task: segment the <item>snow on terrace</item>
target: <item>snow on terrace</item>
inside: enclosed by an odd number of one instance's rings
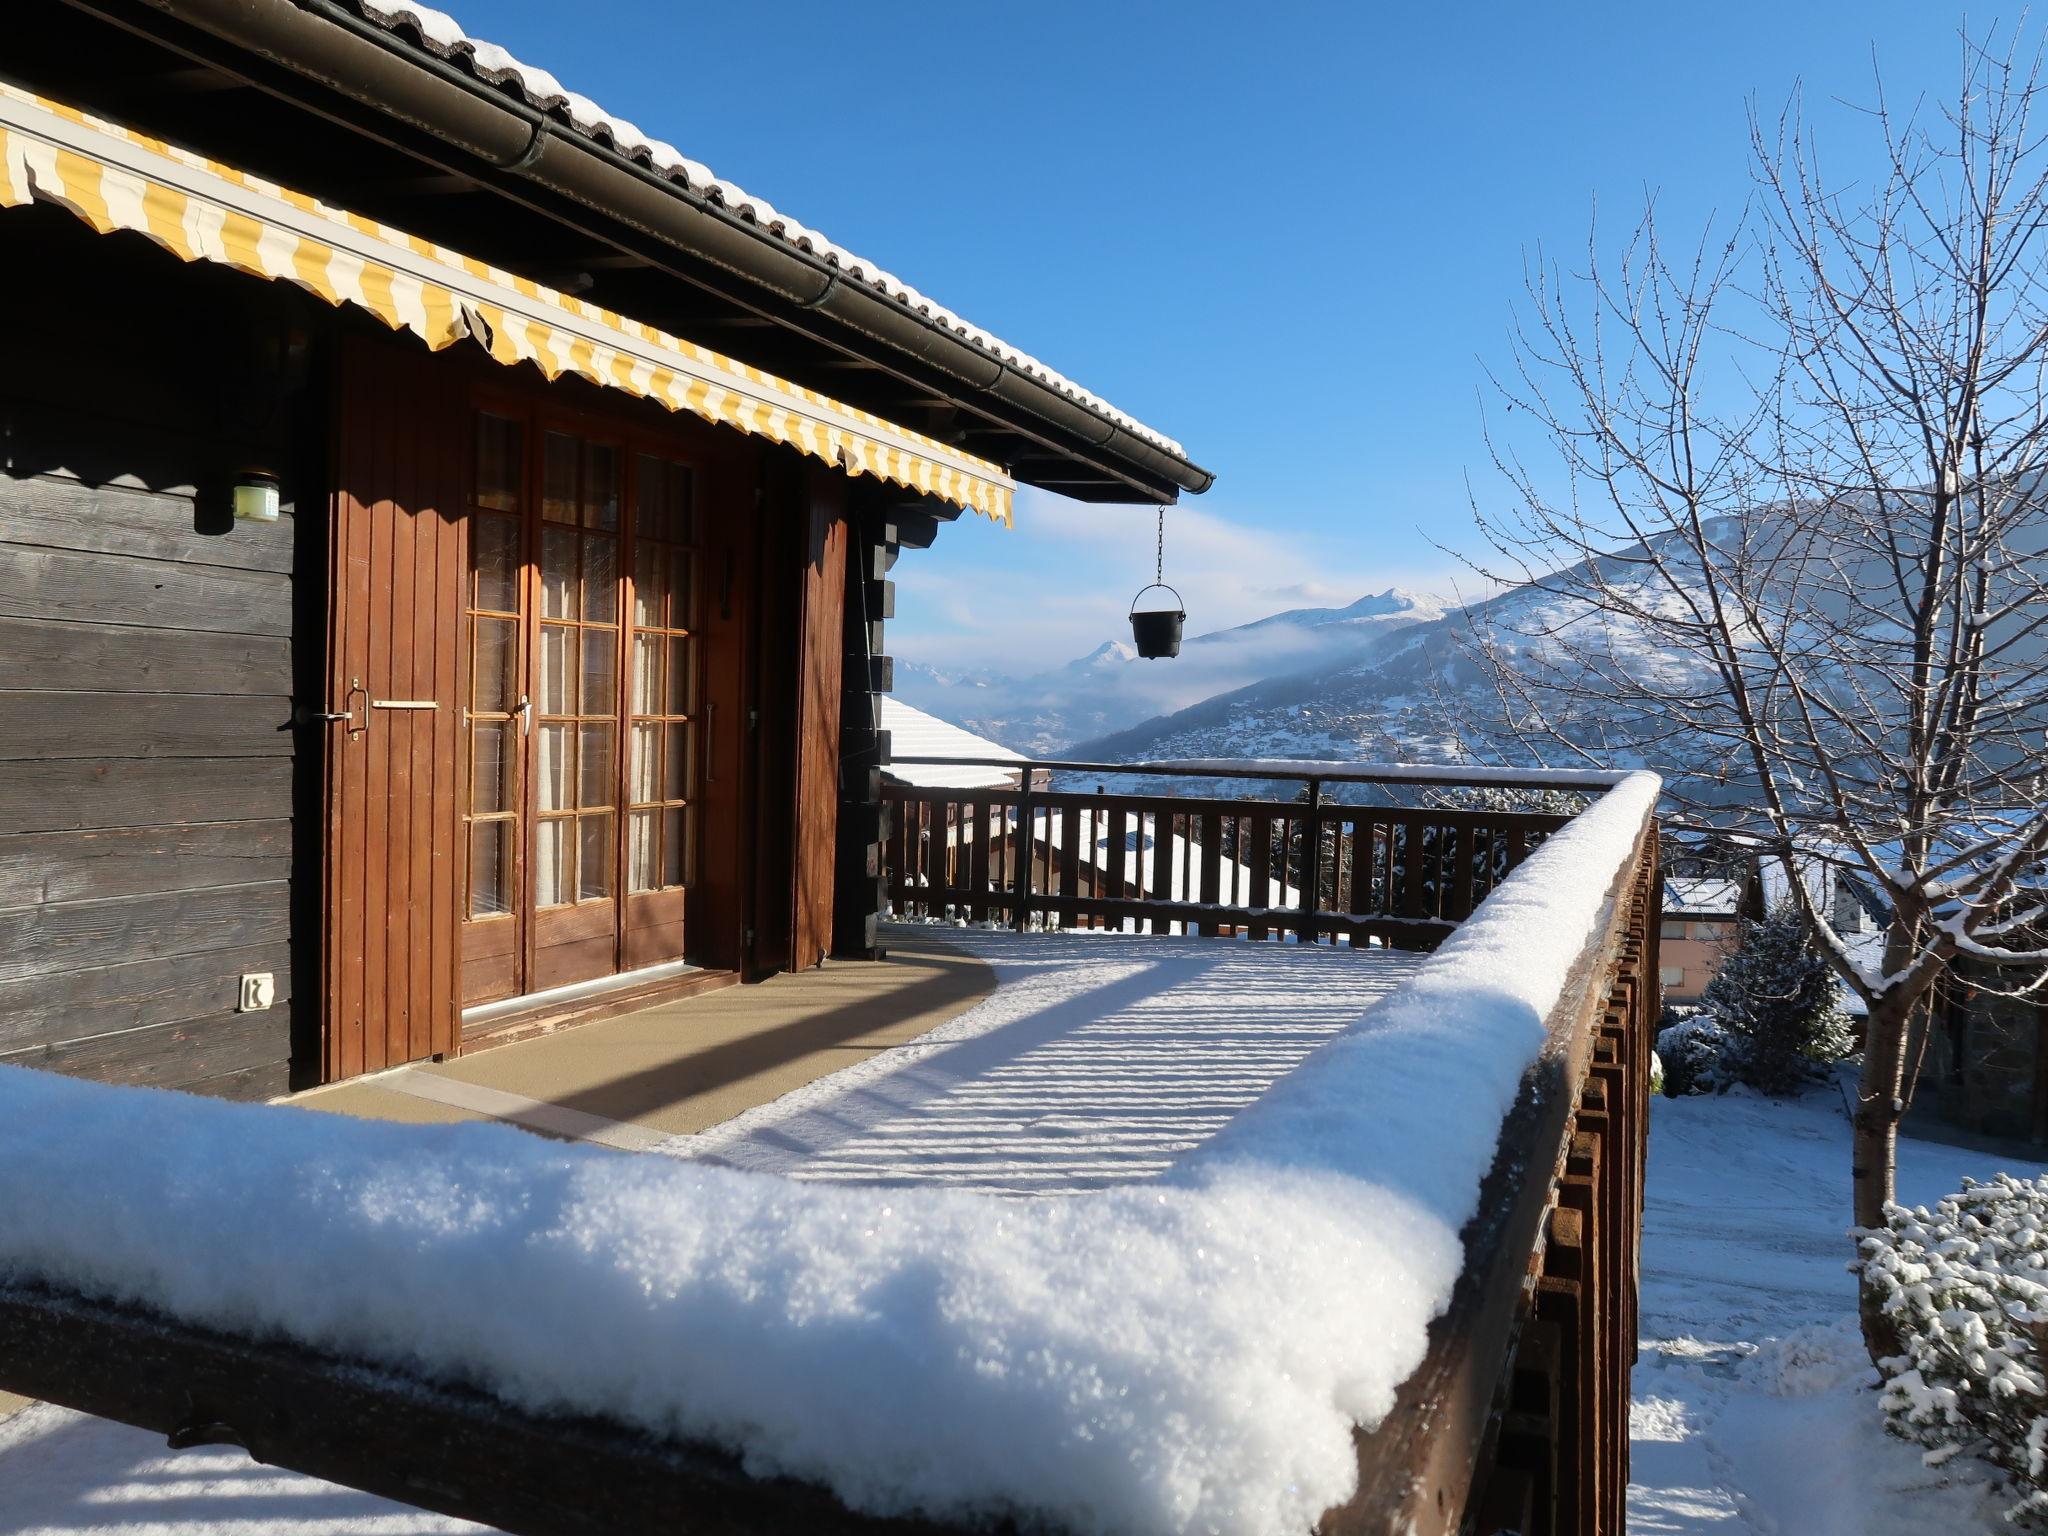
[[[997,992],[940,1029],[702,1134],[657,1149],[805,1180],[893,1184],[939,1183],[998,1193],[1074,1193],[1155,1176],[1214,1134],[1320,1044],[1355,1022],[1416,968],[1422,957],[1411,953],[1078,932],[1042,934],[966,930],[958,939],[997,971]]]
[[[1299,1533],[1355,1487],[1354,1425],[1376,1424],[1419,1359],[1463,1261],[1458,1237],[1546,1021],[1656,798],[1657,780],[1636,774],[1543,844],[1441,949],[1164,1172],[1063,1199],[1008,1199],[933,1182],[879,1188],[545,1142],[504,1127],[375,1124],[82,1082],[0,1067],[0,1282],[36,1280],[237,1332],[259,1334],[484,1388],[527,1411],[587,1413],[736,1448],[751,1471],[823,1482],[857,1509],[962,1518],[1008,1513],[1078,1533]]]

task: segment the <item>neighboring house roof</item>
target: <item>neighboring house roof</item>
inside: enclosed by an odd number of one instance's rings
[[[673,145],[645,134],[634,124],[564,86],[550,71],[522,62],[498,45],[471,36],[443,11],[395,0],[354,0],[362,15],[388,28],[410,26],[433,54],[460,64],[493,85],[517,91],[529,105],[546,112],[562,114],[581,133],[726,208],[795,247],[816,256],[848,276],[871,287],[1120,426],[1180,458],[1187,456],[1181,443],[1140,422],[1028,354],[967,321],[872,262],[844,248],[685,155]]]
[[[1200,904],[1203,848],[1181,833],[1169,830],[1162,842],[1157,833],[1160,817],[1153,813],[1137,813],[1124,835],[1124,879],[1144,893],[1166,893],[1163,899]],[[1299,906],[1299,890],[1283,878],[1269,877],[1261,900],[1249,865],[1227,856],[1218,856],[1219,905],[1285,910]],[[1083,814],[1079,857],[1106,874],[1114,869],[1114,846],[1101,819]],[[1036,809],[1031,816],[1034,846],[1053,851],[1065,847],[1066,812]],[[944,829],[946,839],[971,845],[978,833],[975,821],[964,818]],[[1020,825],[1016,809],[999,809],[995,837],[1003,838]],[[914,874],[907,883],[917,887],[922,879]],[[1175,923],[1176,931],[1185,931],[1185,924]]]
[[[1026,759],[1012,750],[884,694],[881,698],[881,729],[890,734],[892,757],[913,756],[992,757],[1016,762],[1020,768],[960,767],[891,763],[882,770],[890,778],[916,787],[969,789],[998,787],[1014,782]]]
[[[1733,918],[1738,915],[1742,889],[1741,881],[1723,878],[1672,876],[1665,879],[1664,915],[1676,917],[1714,918]]]

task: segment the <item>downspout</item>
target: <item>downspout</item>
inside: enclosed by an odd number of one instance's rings
[[[801,309],[824,315],[939,371],[969,392],[993,397],[1152,477],[1196,494],[1209,488],[1214,477],[860,282],[842,281],[838,270],[778,240],[687,188],[576,132],[425,51],[397,52],[389,32],[331,0],[146,0],[152,7],[454,146],[492,165],[711,263]]]

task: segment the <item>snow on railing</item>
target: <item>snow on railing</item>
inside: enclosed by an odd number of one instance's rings
[[[1614,880],[1635,852],[1659,790],[1654,775],[1631,774],[1547,841],[1402,986],[1159,1180],[1058,1200],[1000,1199],[937,1188],[820,1187],[731,1169],[545,1142],[503,1127],[409,1127],[87,1083],[0,1067],[0,1285],[37,1285],[138,1307],[232,1335],[267,1337],[485,1390],[525,1411],[589,1415],[740,1450],[748,1472],[820,1482],[858,1511],[963,1518],[1008,1513],[1086,1533],[1300,1533],[1358,1486],[1352,1426],[1380,1421],[1418,1361],[1464,1263],[1459,1230],[1474,1211],[1503,1125],[1581,954],[1605,928]]]

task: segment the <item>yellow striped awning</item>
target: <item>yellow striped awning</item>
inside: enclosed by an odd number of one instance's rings
[[[0,82],[0,208],[44,200],[63,206],[103,233],[124,229],[145,235],[186,260],[217,262],[258,276],[290,281],[333,304],[355,304],[439,350],[471,336],[503,363],[533,362],[551,379],[567,372],[780,443],[855,474],[869,474],[1010,524],[1014,483],[999,466],[730,358],[378,221],[344,210]]]

